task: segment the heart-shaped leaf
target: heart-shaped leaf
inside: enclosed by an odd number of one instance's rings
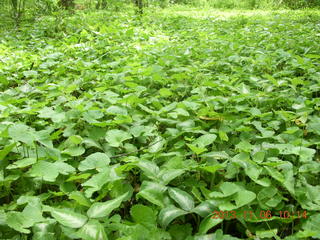
[[[80,171],[84,171],[93,169],[97,169],[98,171],[104,168],[109,165],[110,161],[110,158],[104,153],[97,152],[88,156],[85,160],[81,161],[78,168]]]
[[[124,141],[132,138],[131,134],[128,133],[122,130],[114,129],[113,130],[109,130],[106,134],[105,138],[108,143],[113,147],[119,147]]]

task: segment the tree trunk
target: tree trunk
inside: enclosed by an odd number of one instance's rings
[[[102,1],[101,4],[101,8],[104,9],[107,7],[107,0],[100,0]]]
[[[138,12],[139,14],[143,14],[143,0],[134,0],[134,2],[137,8],[138,8]]]
[[[59,0],[59,6],[65,9],[70,9],[74,8],[75,5],[74,0]]]
[[[12,18],[16,21],[16,24],[19,24],[20,19],[22,16],[24,12],[25,8],[25,0],[12,0],[10,1],[11,5],[11,14]]]
[[[107,0],[97,0],[96,9],[105,9],[107,6]]]

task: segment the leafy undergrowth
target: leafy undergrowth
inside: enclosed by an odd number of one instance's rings
[[[196,11],[176,11],[170,10],[153,10],[140,19],[127,12],[77,13],[73,16],[40,19],[31,26],[25,26],[18,30],[2,31],[0,41],[0,120],[0,238],[44,240],[63,239],[120,239],[124,240],[189,239],[300,239],[320,238],[320,165],[319,156],[320,134],[320,70],[319,11],[282,12],[238,12]],[[225,215],[219,217],[215,211],[225,211]]]

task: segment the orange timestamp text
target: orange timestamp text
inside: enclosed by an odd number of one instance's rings
[[[240,218],[245,219],[271,219],[272,217],[276,217],[285,219],[292,218],[307,218],[307,211],[303,210],[304,211],[298,211],[294,212],[290,211],[282,211],[270,212],[272,211],[268,210],[265,211],[262,210],[258,212],[248,211],[236,212],[238,211],[213,211],[212,214],[211,218],[214,219],[225,219],[227,220]]]

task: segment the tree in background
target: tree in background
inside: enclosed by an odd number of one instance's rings
[[[320,0],[280,0],[280,4],[282,4],[282,3],[287,6],[294,9],[302,8],[307,7],[313,7],[320,6]]]
[[[25,6],[25,0],[10,0],[11,8],[11,15],[12,17],[15,21],[18,24],[23,14]]]
[[[66,9],[73,9],[75,6],[74,0],[59,0],[58,4],[59,6],[60,7]]]
[[[134,3],[138,9],[137,11],[139,14],[143,14],[143,0],[134,0]]]
[[[97,0],[96,9],[105,9],[107,6],[107,0]]]

